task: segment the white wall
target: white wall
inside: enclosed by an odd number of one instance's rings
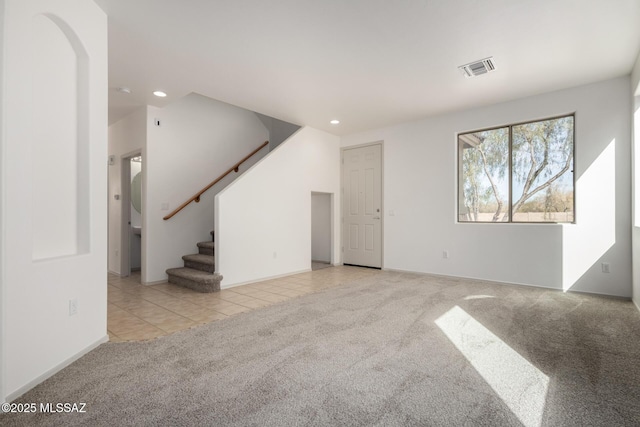
[[[121,247],[122,207],[122,198],[116,201],[115,196],[122,195],[121,177],[122,173],[122,157],[142,151],[146,142],[147,124],[147,114],[146,107],[142,107],[109,127],[109,155],[115,155],[115,164],[108,167],[109,191],[108,201],[109,207],[108,217],[109,225],[108,270],[116,274],[122,274],[121,267],[121,256],[120,251]]]
[[[567,289],[627,297],[631,295],[631,278],[630,129],[629,76],[618,79],[541,95],[492,106],[434,117],[415,122],[342,137],[342,145],[347,146],[384,140],[384,204],[385,208],[384,261],[385,268],[476,278],[562,289]],[[576,224],[560,225],[510,224],[456,224],[456,133],[565,114],[576,113]],[[602,273],[600,264],[605,261],[611,263],[611,274]],[[449,250],[449,259],[442,259],[442,250]],[[387,215],[390,210],[395,211],[395,216]]]
[[[632,297],[635,304],[640,311],[640,205],[640,170],[638,169],[640,166],[640,96],[634,97],[632,114],[633,132],[633,211],[632,237],[633,247],[632,249],[633,263],[633,282]],[[640,74],[640,62],[637,62],[634,70],[634,74]],[[633,85],[631,89],[636,89]],[[637,89],[633,91],[637,94]]]
[[[164,108],[148,107],[147,123],[148,127],[146,148],[143,152],[144,165],[143,174],[143,216],[145,220],[143,227],[143,262],[142,279],[146,284],[166,280],[165,269],[183,266],[181,256],[197,252],[196,242],[210,240],[210,232],[213,228],[213,199],[216,192],[240,175],[233,173],[202,196],[200,203],[192,203],[166,222],[164,217],[268,139],[269,135],[267,129],[253,112],[236,107],[195,94],[191,94]],[[267,153],[267,146],[240,167],[240,174]],[[154,119],[160,119],[161,126],[154,126]],[[163,204],[168,205],[168,210],[163,210]]]
[[[2,400],[11,400],[107,339],[106,323],[107,195],[107,18],[93,2],[78,0],[24,0],[0,2],[4,29],[2,43],[3,131],[0,136],[2,188],[0,193],[2,241],[2,310],[1,357],[2,373],[0,388]],[[77,300],[78,314],[70,315],[68,302],[73,299]],[[43,194],[41,190],[49,185],[49,180],[55,184],[54,194]],[[65,213],[57,227],[49,221],[61,212]],[[68,234],[61,238],[57,233],[61,228]],[[43,212],[53,214],[43,220]],[[47,162],[44,153],[52,155]]]
[[[224,276],[222,286],[226,287],[310,269],[311,251],[311,192],[334,193],[334,201],[339,200],[340,180],[340,157],[338,137],[305,126],[278,147],[237,181],[216,196],[216,271]],[[331,263],[338,263],[339,227],[334,227],[334,258]],[[335,224],[339,224],[340,203],[335,201],[333,215]]]
[[[640,96],[640,53],[639,53],[631,73],[631,86],[633,95]]]
[[[6,289],[7,285],[6,274],[6,255],[7,251],[6,244],[6,204],[5,200],[6,196],[5,179],[5,159],[7,150],[6,146],[7,142],[3,135],[0,133],[0,404],[6,402],[6,364],[5,337],[7,332],[5,311],[6,301]],[[5,67],[4,55],[0,55],[0,129],[4,129],[5,113],[4,107],[5,101],[5,96],[4,85],[6,72]],[[5,0],[0,0],[0,46],[2,50],[6,49],[5,40],[6,15],[5,14]]]
[[[637,169],[640,167],[640,54],[639,54],[631,74],[631,84],[632,96],[634,96],[632,114],[633,140],[633,213],[632,236],[633,247],[632,251],[633,261],[633,284],[632,297],[635,304],[640,310],[640,209],[639,205],[640,201],[640,170]]]
[[[311,259],[315,261],[331,262],[331,220],[332,216],[331,205],[331,194],[312,193],[311,198],[311,218],[312,236],[311,240],[312,246]]]

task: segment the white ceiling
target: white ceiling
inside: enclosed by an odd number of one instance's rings
[[[509,100],[629,74],[640,49],[640,0],[394,0],[95,0],[109,14],[109,122],[115,122],[142,104],[162,106],[193,92],[297,124],[307,125],[340,135],[409,121],[431,115]],[[456,67],[493,55],[498,70],[477,78],[465,79]],[[153,97],[152,90],[162,89],[170,95],[164,99]],[[121,85],[132,89],[128,96],[114,90]],[[335,117],[343,122],[335,127],[328,122]]]

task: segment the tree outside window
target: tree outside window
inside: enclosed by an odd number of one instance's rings
[[[573,174],[574,152],[574,115],[462,134],[458,135],[459,160],[459,189],[458,218],[460,222],[574,222],[574,181]]]

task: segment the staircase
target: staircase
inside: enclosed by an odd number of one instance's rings
[[[181,286],[200,292],[207,293],[218,291],[220,290],[220,283],[223,277],[219,274],[215,273],[214,254],[214,231],[211,231],[212,240],[210,241],[197,243],[199,254],[184,255],[183,258],[184,267],[178,268],[173,268],[166,270],[169,282]],[[268,147],[270,141],[266,141],[250,153],[169,214],[163,217],[163,220],[169,220],[192,202],[199,203],[202,194],[211,188],[232,172],[238,173],[241,165],[246,161],[265,147]]]
[[[214,232],[211,230],[212,240],[197,243],[199,254],[184,255],[183,258],[184,267],[178,268],[172,268],[165,271],[169,277],[168,282],[200,292],[207,293],[218,291],[220,290],[220,283],[223,277],[219,274],[215,274],[214,251]]]

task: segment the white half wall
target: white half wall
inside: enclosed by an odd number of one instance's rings
[[[2,308],[0,397],[3,401],[15,398],[97,345],[107,340],[107,251],[107,17],[91,0],[23,0],[0,2],[3,31],[2,44],[2,132],[0,136],[1,181],[2,278],[1,282]],[[70,310],[71,301],[76,302],[77,312]],[[47,188],[54,194],[43,194],[42,188]],[[59,223],[51,223],[51,218],[59,218]]]
[[[339,225],[340,158],[339,137],[305,126],[288,139],[231,185],[216,196],[216,271],[224,276],[222,286],[227,287],[282,275],[309,270],[311,266],[311,192],[333,193],[334,197],[333,223]],[[332,264],[339,263],[339,227],[334,227]]]
[[[270,138],[268,130],[253,112],[196,94],[191,94],[163,108],[148,107],[146,148],[143,152],[143,219],[142,278],[145,283],[152,283],[168,279],[165,269],[183,266],[182,255],[197,253],[196,242],[211,240],[210,232],[214,227],[213,208],[215,194],[239,176],[268,152],[268,147],[264,148],[241,166],[238,173],[233,173],[202,195],[200,203],[192,203],[169,220],[163,220],[164,217]],[[160,126],[155,125],[156,120],[160,120]]]
[[[147,122],[147,114],[146,107],[141,107],[126,117],[109,126],[109,155],[115,156],[115,163],[108,167],[109,184],[108,197],[109,213],[108,211],[109,231],[108,240],[109,244],[108,251],[108,271],[118,274],[122,274],[120,252],[121,247],[122,207],[122,198],[115,200],[115,195],[122,196],[122,156],[142,151],[146,142]]]
[[[384,204],[385,208],[384,261],[385,268],[474,278],[627,297],[631,296],[631,130],[630,81],[629,76],[598,83],[531,97],[487,107],[433,117],[411,123],[345,136],[341,139],[343,147],[384,140]],[[456,222],[456,188],[457,176],[456,133],[573,113],[576,118],[576,224],[559,225],[541,224],[461,224]],[[601,273],[601,262],[611,263],[611,273]],[[449,252],[448,260],[441,257],[444,250]]]

